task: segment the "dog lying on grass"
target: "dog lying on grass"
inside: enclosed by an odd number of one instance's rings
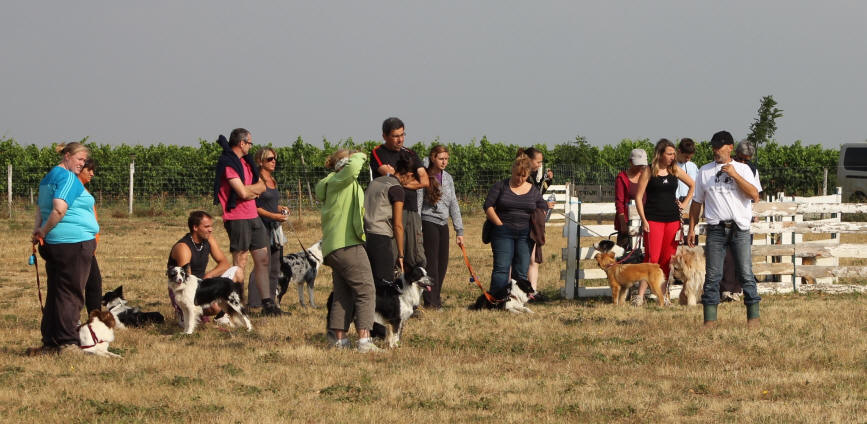
[[[511,279],[507,296],[503,302],[495,303],[491,303],[484,294],[480,295],[474,304],[469,307],[470,310],[494,309],[501,309],[516,313],[532,313],[534,312],[524,305],[529,302],[529,300],[534,298],[535,294],[531,284],[528,280],[519,278],[520,279]]]
[[[164,317],[158,312],[143,312],[137,307],[128,306],[123,294],[123,286],[119,286],[114,290],[105,293],[102,299],[102,306],[114,316],[116,323],[116,329],[123,329],[127,326],[138,327],[150,323],[159,324],[164,322]]]
[[[680,280],[684,285],[679,297],[679,304],[684,305],[693,306],[697,305],[703,291],[706,269],[704,248],[700,246],[691,247],[684,245],[680,245],[677,249],[670,262],[669,286],[675,280]]]
[[[642,281],[646,281],[652,292],[657,298],[659,306],[664,306],[665,299],[662,289],[665,279],[664,273],[658,264],[652,263],[630,264],[617,264],[615,258],[615,253],[612,251],[604,253],[596,253],[595,258],[600,268],[606,272],[612,292],[612,300],[615,305],[624,305],[630,287]]]

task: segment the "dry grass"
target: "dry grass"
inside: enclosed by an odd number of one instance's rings
[[[21,355],[26,347],[39,344],[39,318],[33,268],[27,266],[29,214],[3,223],[0,287],[2,351],[0,357],[0,420],[12,422],[471,422],[681,422],[864,422],[867,411],[867,313],[864,295],[794,295],[765,297],[762,309],[764,328],[747,332],[743,305],[724,304],[720,311],[720,327],[712,332],[700,331],[701,310],[678,307],[615,308],[607,300],[573,301],[556,300],[532,307],[537,313],[528,316],[464,310],[479,293],[468,279],[458,249],[453,249],[444,295],[446,307],[409,322],[402,348],[376,356],[326,350],[324,334],[325,309],[299,310],[292,290],[283,301],[293,315],[279,318],[254,318],[254,332],[222,332],[209,323],[192,336],[179,335],[175,323],[120,331],[111,349],[125,357],[121,360],[76,356],[28,358]],[[183,217],[118,218],[105,213],[101,245],[97,251],[107,290],[123,284],[130,303],[171,316],[167,301],[163,269],[170,245],[185,232]],[[564,244],[555,228],[542,270],[544,294],[559,296],[559,248]],[[467,217],[471,261],[486,283],[491,264],[489,247],[479,243],[480,217]],[[299,237],[306,244],[319,238],[318,213],[306,214]],[[327,266],[317,282],[317,302],[323,305],[330,289],[330,273]],[[225,245],[225,231],[215,231]]]

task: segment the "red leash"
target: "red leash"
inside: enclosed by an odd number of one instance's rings
[[[461,248],[463,255],[464,261],[471,275],[470,281],[475,283],[481,290],[488,301],[493,304],[502,303],[504,300],[498,300],[494,298],[491,294],[484,289],[479,279],[476,275],[469,261],[467,252],[465,246],[461,244]]]
[[[36,247],[37,243],[40,245],[44,245],[44,241],[42,237],[38,237],[38,242],[33,242],[32,248],[31,263],[35,266],[36,278],[38,293],[39,300],[40,304],[40,310],[44,313],[44,308],[43,299],[42,295],[38,269],[37,254],[37,249]]]

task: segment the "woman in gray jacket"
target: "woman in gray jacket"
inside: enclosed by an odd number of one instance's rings
[[[440,294],[448,264],[449,250],[449,243],[448,218],[451,217],[456,235],[456,241],[459,246],[463,246],[463,225],[452,176],[445,171],[449,158],[448,149],[442,145],[436,145],[431,148],[427,171],[430,182],[430,187],[423,189],[418,199],[420,213],[422,222],[423,242],[427,264],[427,270],[433,282],[432,290],[424,292],[424,306],[437,309],[442,307]]]

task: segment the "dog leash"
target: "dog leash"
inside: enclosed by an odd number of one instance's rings
[[[480,289],[483,293],[486,299],[492,304],[496,304],[504,302],[504,300],[499,300],[493,297],[489,292],[485,290],[476,274],[475,273],[469,261],[467,252],[465,246],[461,244],[461,248],[465,264],[469,271],[471,275],[470,282],[474,282]]]
[[[41,286],[39,277],[37,255],[37,244],[44,245],[44,240],[42,237],[38,237],[37,241],[32,243],[32,253],[28,261],[29,265],[33,265],[35,268],[37,286],[38,292],[38,296],[40,305],[40,309],[44,314],[44,308],[43,299],[41,291]]]
[[[616,261],[610,265],[606,266],[606,269],[611,267],[617,265],[621,264],[627,260],[632,256],[636,249],[635,245],[634,247],[633,245],[633,249],[625,256],[618,261]],[[638,244],[639,246],[643,238],[643,232],[639,232],[639,234],[636,239]]]

